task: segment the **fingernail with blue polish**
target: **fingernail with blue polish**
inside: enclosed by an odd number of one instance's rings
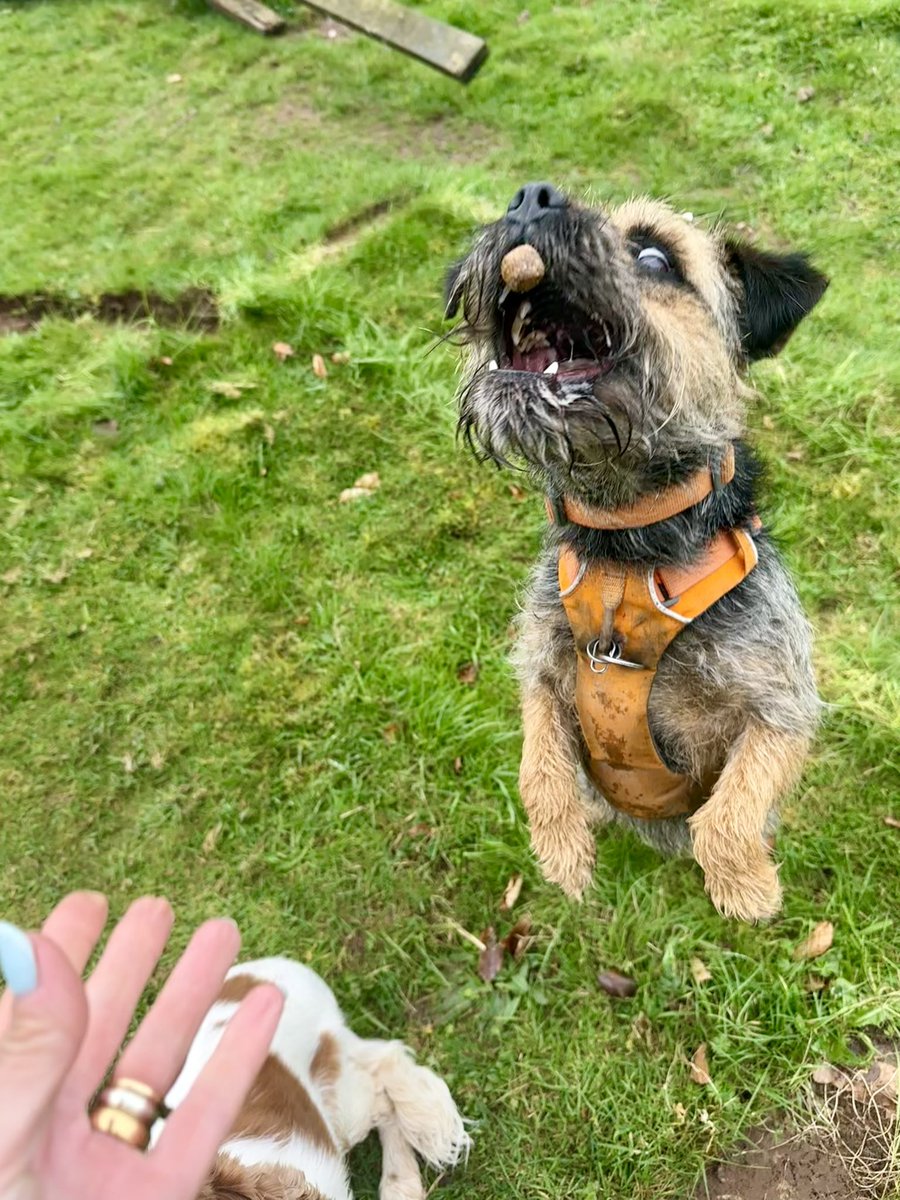
[[[30,939],[24,931],[9,923],[0,921],[0,974],[14,996],[25,996],[37,987],[37,966],[33,947]]]

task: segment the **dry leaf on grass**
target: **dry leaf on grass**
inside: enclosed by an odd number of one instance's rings
[[[696,956],[690,959],[690,967],[692,976],[695,982],[699,985],[706,983],[712,979],[712,974],[702,960]]]
[[[798,961],[815,959],[826,953],[832,946],[834,935],[834,927],[831,922],[823,921],[816,925],[808,937],[797,946],[793,952],[793,960]]]
[[[131,753],[126,753],[122,758],[123,767],[126,773],[130,774],[134,773],[136,769],[136,765],[134,757]]]
[[[504,895],[500,903],[500,911],[508,911],[512,909],[518,899],[522,888],[523,881],[523,877],[520,873],[511,877],[508,882],[505,889]]]
[[[700,1085],[709,1085],[712,1081],[709,1071],[709,1067],[705,1043],[701,1043],[694,1052],[690,1064],[690,1072],[692,1081]]]
[[[524,501],[527,497],[527,492],[517,484],[509,484],[509,491],[514,500],[519,501]]]
[[[900,829],[900,819],[895,818],[892,816],[886,816],[882,819],[885,826],[896,829]]]
[[[478,664],[474,662],[468,662],[459,667],[457,671],[457,678],[460,683],[467,685],[472,685],[477,681],[480,669]]]
[[[42,577],[45,582],[55,585],[61,584],[68,576],[68,570],[61,564],[58,568],[52,571],[45,572]]]
[[[461,756],[457,756],[453,761],[453,769],[455,774],[460,775],[463,770],[463,759]]]
[[[289,343],[278,341],[273,343],[271,349],[280,362],[284,362],[289,357],[294,356],[294,349]]]
[[[224,380],[216,380],[208,384],[208,391],[227,399],[237,400],[241,398],[244,391],[253,390],[257,385],[251,382]]]
[[[6,571],[0,578],[3,583],[11,585],[16,583],[22,578],[23,570],[19,565]]]
[[[796,93],[796,98],[799,103],[807,103],[815,96],[816,92],[814,86],[803,86],[798,89]]]
[[[876,1059],[867,1069],[854,1071],[824,1064],[815,1069],[812,1076],[813,1082],[821,1086],[835,1088],[838,1093],[850,1093],[855,1101],[863,1104],[873,1100],[880,1105],[892,1109],[896,1109],[898,1098],[898,1067],[896,1063],[883,1059]]]
[[[378,472],[368,472],[360,476],[354,483],[354,487],[363,488],[373,492],[381,487],[381,481]]]
[[[401,726],[398,722],[391,722],[382,729],[382,737],[389,745],[396,741],[398,733],[400,732]]]
[[[165,355],[159,357],[158,361],[160,365],[164,366],[169,367],[173,365],[173,359],[169,356]]]
[[[163,755],[158,751],[153,751],[150,756],[150,765],[153,770],[160,770],[164,766],[165,760]]]
[[[483,932],[481,940],[485,946],[479,956],[478,974],[483,981],[490,983],[495,979],[501,968],[505,951],[505,945],[497,942],[494,927],[489,927]]]
[[[205,856],[211,854],[215,847],[223,830],[223,824],[219,822],[209,829],[204,838],[202,844],[202,852]]]
[[[167,84],[176,84],[182,82],[182,75],[179,73],[171,73],[167,75],[166,80]]]
[[[312,369],[315,376],[320,379],[326,379],[328,372],[324,359],[320,354],[317,353],[312,356]]]
[[[349,352],[345,351],[339,351],[341,352],[336,352],[331,355],[331,361],[336,365],[347,365],[351,360],[351,356]]]
[[[85,547],[78,550],[74,556],[79,560],[87,560],[93,556],[93,548]]]
[[[635,996],[637,989],[637,984],[635,980],[614,970],[599,972],[597,981],[602,990],[607,994],[616,998],[629,998]]]
[[[364,499],[369,499],[375,494],[371,489],[360,487],[351,487],[343,490],[339,495],[339,503],[346,503]]]
[[[519,919],[506,936],[500,943],[514,960],[519,960],[531,943],[530,931],[532,926],[532,919],[526,914]]]
[[[116,435],[119,429],[118,422],[114,419],[101,419],[93,422],[92,428],[95,434],[99,436],[110,437]]]

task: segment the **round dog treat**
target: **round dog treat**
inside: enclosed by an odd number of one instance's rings
[[[530,291],[540,283],[545,274],[545,265],[538,251],[530,244],[522,244],[509,251],[502,260],[500,270],[503,281],[513,292],[520,293]]]

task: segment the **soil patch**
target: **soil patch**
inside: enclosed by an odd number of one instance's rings
[[[765,1131],[755,1131],[750,1140],[752,1146],[733,1164],[718,1163],[708,1171],[705,1185],[698,1192],[695,1200],[820,1200],[860,1200],[861,1191],[832,1148],[818,1138],[807,1139],[799,1137],[786,1142]]]
[[[219,327],[220,318],[214,294],[205,288],[189,288],[171,299],[155,293],[135,290],[105,293],[92,297],[75,297],[39,292],[0,296],[0,335],[25,332],[33,328],[46,316],[58,316],[69,319],[88,314],[106,323],[133,323],[145,321],[203,331],[213,331]]]

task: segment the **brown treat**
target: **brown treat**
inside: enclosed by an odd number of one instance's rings
[[[504,282],[513,292],[520,293],[530,291],[540,283],[545,274],[545,265],[538,251],[532,245],[522,244],[507,253],[501,263],[501,275]]]

